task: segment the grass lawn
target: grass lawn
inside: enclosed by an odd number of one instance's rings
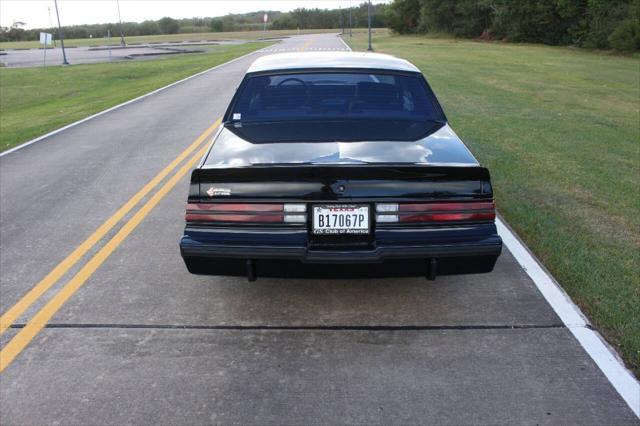
[[[217,40],[222,39],[256,39],[264,37],[274,37],[299,34],[297,30],[268,30],[266,33],[261,31],[229,32],[221,32],[199,33],[154,35],[144,36],[125,36],[126,44],[158,42],[183,41]],[[104,37],[96,37],[92,39],[71,39],[65,40],[65,47],[103,45],[108,42]],[[33,48],[41,47],[38,40],[33,41],[5,42],[0,42],[0,49]],[[311,33],[331,32],[336,33],[341,31],[337,29],[321,29],[317,30],[300,30],[300,34]],[[119,45],[120,39],[116,36],[111,37],[110,44]],[[357,31],[365,31],[361,29]]]
[[[148,61],[116,62],[110,63],[63,66],[52,66],[45,68],[0,68],[0,152],[60,127],[163,86],[270,44],[266,43],[249,43],[241,45],[227,45],[208,48],[206,53],[168,56]]]
[[[640,59],[567,48],[480,42],[461,40],[380,34],[373,39],[374,50],[408,59],[423,71],[438,96],[453,127],[491,172],[499,210],[596,326],[621,353],[636,375],[640,375]],[[344,39],[356,50],[366,50],[366,36],[359,34]]]

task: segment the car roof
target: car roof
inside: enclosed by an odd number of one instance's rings
[[[325,52],[306,52],[284,53],[263,56],[254,61],[247,71],[248,73],[289,70],[320,69],[342,68],[388,70],[410,72],[421,72],[418,68],[406,60],[385,54],[366,52],[351,52],[327,51]]]

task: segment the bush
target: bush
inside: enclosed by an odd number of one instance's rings
[[[640,50],[640,23],[634,19],[627,19],[618,26],[609,37],[608,41],[611,48],[621,51],[627,51]]]

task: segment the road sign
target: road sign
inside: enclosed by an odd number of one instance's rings
[[[263,16],[263,21],[266,23],[268,20],[268,15],[266,12]]]
[[[40,32],[40,43],[46,45],[44,46],[52,44],[52,34],[50,33]]]
[[[39,37],[40,35],[40,43],[44,45],[44,53],[43,66],[46,67],[46,56],[47,46],[52,44],[52,34],[50,33],[40,32]]]

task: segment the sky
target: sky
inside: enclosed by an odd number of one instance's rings
[[[167,16],[174,18],[209,17],[225,15],[231,13],[242,13],[261,10],[289,11],[300,7],[313,8],[348,8],[350,4],[357,5],[364,0],[199,0],[119,0],[122,21],[140,22],[148,19],[155,20]],[[0,0],[0,26],[11,26],[15,20],[26,23],[25,28],[34,28],[49,27],[56,24],[54,0]],[[117,22],[118,17],[116,0],[57,0],[62,26],[85,24]],[[373,3],[385,3],[391,0],[372,0]]]

